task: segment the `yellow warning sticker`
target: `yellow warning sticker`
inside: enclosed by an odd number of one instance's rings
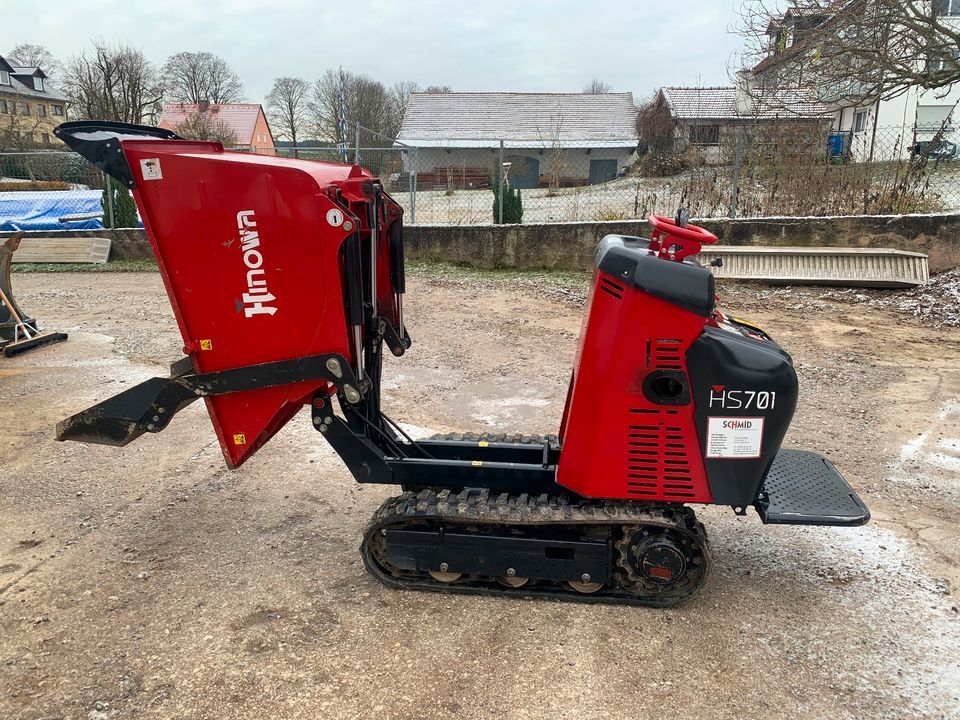
[[[245,434],[241,433],[233,434],[233,440],[235,445],[242,445],[246,444]]]
[[[206,351],[212,350],[212,339],[202,339],[199,344],[201,350]]]
[[[489,442],[485,441],[481,441],[477,443],[479,447],[487,447],[489,446]]]
[[[472,466],[482,466],[483,462],[478,460],[474,460],[473,462],[472,460]]]
[[[756,330],[762,331],[762,327],[757,324],[740,318],[735,317],[731,317],[732,320],[737,323]]]

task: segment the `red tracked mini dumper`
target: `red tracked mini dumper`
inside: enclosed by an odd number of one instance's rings
[[[690,258],[716,237],[682,221],[651,217],[652,238],[609,236],[602,239],[558,437],[445,437],[416,442],[382,411],[380,393],[383,348],[400,357],[412,346],[403,317],[404,278],[402,209],[364,168],[228,152],[218,143],[187,141],[166,130],[114,123],[72,122],[57,128],[58,137],[133,191],[183,337],[186,356],[172,365],[170,378],[153,378],[58,424],[58,438],[123,446],[145,432],[161,432],[180,408],[203,397],[229,466],[238,467],[307,404],[315,424],[359,482],[400,485],[403,493],[386,501],[368,523],[361,549],[367,569],[384,583],[401,588],[672,606],[701,589],[711,568],[707,538],[690,505],[726,504],[742,515],[752,505],[764,523],[854,526],[867,522],[870,512],[828,460],[812,452],[780,448],[797,403],[798,385],[790,357],[760,327],[727,316],[716,308],[713,275]]]

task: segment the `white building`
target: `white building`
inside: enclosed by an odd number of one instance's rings
[[[867,99],[855,104],[834,104],[832,129],[842,136],[844,154],[855,160],[895,160],[909,157],[920,143],[929,142],[939,132],[943,141],[960,144],[957,126],[960,119],[960,83],[946,88],[926,90],[918,86],[909,87],[891,99]],[[806,34],[830,19],[824,12],[789,8],[780,20],[771,24],[768,30],[770,55],[753,68],[753,74],[768,83],[786,87],[804,84],[804,65],[815,57],[817,52],[803,42]],[[936,14],[940,22],[960,28],[960,0],[934,0],[927,2],[929,11]]]
[[[865,105],[844,107],[836,110],[833,129],[850,134],[850,152],[854,159],[865,159],[872,156],[876,160],[890,160],[907,158],[915,144],[931,140],[942,130],[941,139],[960,145],[960,135],[957,130],[957,122],[960,118],[960,110],[956,110],[960,101],[960,86],[954,85],[947,91],[924,90],[913,86],[897,98],[876,101]]]
[[[500,156],[500,141],[504,146],[504,162],[509,163],[509,181],[512,186],[523,188],[593,184],[615,179],[619,170],[636,160],[637,141],[635,126],[636,110],[631,93],[584,94],[512,93],[412,93],[397,140],[397,146],[411,148],[404,152],[404,171],[417,174],[418,187],[425,189],[433,187],[488,187],[496,174]]]

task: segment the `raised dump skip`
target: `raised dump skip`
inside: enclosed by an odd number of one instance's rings
[[[925,254],[884,248],[831,248],[726,246],[719,245],[706,248],[696,257],[704,266],[721,257],[724,265],[711,268],[717,278],[755,281],[782,284],[802,284],[892,288],[911,287],[925,284],[929,280],[928,259]]]

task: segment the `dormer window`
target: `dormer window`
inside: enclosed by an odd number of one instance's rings
[[[0,85],[5,85],[7,86],[11,85],[10,75],[8,71],[0,70]]]
[[[44,85],[43,78],[38,76],[34,76],[33,81],[34,89],[38,91],[44,91]]]

